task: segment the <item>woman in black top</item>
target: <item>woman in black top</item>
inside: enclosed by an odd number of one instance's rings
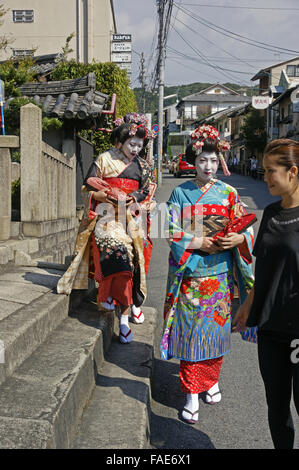
[[[256,257],[255,276],[255,283],[244,303],[240,306],[233,322],[234,331],[243,331],[246,326],[258,326],[258,350],[259,366],[265,387],[270,431],[275,448],[294,448],[294,428],[290,408],[292,388],[296,410],[299,416],[299,142],[287,139],[277,139],[268,144],[265,149],[263,163],[265,171],[265,180],[272,196],[281,196],[281,201],[273,203],[265,208],[253,252]]]

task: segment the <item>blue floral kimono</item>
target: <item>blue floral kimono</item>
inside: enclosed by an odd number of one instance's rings
[[[194,236],[211,237],[224,228],[229,221],[246,214],[237,192],[234,188],[219,180],[213,179],[200,189],[193,180],[186,182],[174,189],[167,204],[170,246],[169,269],[164,314],[164,332],[161,343],[161,359],[177,358],[186,361],[196,362],[220,357],[229,352],[230,348],[231,322],[231,303],[234,297],[234,288],[236,283],[239,293],[239,300],[243,302],[254,281],[251,266],[252,262],[253,234],[252,226],[244,232],[245,238],[243,244],[231,250],[225,250],[215,254],[209,254],[199,250],[187,249]],[[243,339],[256,342],[256,329],[247,329],[242,335]]]

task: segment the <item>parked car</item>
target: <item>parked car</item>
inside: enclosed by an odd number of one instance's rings
[[[190,174],[196,174],[196,169],[194,165],[188,163],[186,160],[185,154],[181,153],[183,154],[180,154],[178,159],[174,167],[173,171],[174,177],[179,177],[183,175]]]

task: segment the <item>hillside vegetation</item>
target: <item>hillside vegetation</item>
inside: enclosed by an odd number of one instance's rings
[[[179,100],[187,96],[201,91],[215,84],[211,83],[205,83],[197,82],[189,84],[172,86],[165,86],[164,92],[164,96],[171,95],[177,93],[178,95],[178,100]],[[146,107],[145,111],[148,113],[156,113],[158,106],[158,93],[157,91],[153,93],[146,92]],[[253,88],[249,87],[240,86],[232,83],[225,83],[222,84],[233,90],[241,94],[245,93],[249,96],[253,96]],[[133,89],[135,94],[138,106],[139,112],[142,112],[142,89],[137,87]],[[176,102],[176,97],[167,99],[164,103],[166,107]]]

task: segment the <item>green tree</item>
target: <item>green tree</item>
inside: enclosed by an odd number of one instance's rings
[[[241,134],[243,138],[248,149],[253,152],[263,152],[267,142],[267,136],[265,120],[264,112],[257,109],[251,109],[245,117],[244,124],[241,128]]]
[[[5,61],[0,64],[0,75],[5,84],[5,97],[17,97],[21,96],[20,90],[18,88],[25,83],[35,81],[34,75],[31,69],[34,64],[33,57],[27,57],[17,61],[10,59]]]
[[[130,112],[137,111],[137,105],[134,93],[130,88],[129,78],[126,71],[119,68],[116,64],[108,62],[104,63],[93,62],[91,63],[78,63],[74,59],[59,63],[51,75],[51,80],[62,80],[78,78],[87,75],[91,72],[94,72],[96,79],[96,89],[101,92],[109,95],[108,108],[110,108],[112,94],[115,93],[117,97],[117,117],[121,117]],[[109,134],[104,133],[95,129],[81,130],[80,134],[92,142],[95,146],[96,154],[104,151],[111,146]],[[105,127],[113,129],[112,118],[107,116]]]

